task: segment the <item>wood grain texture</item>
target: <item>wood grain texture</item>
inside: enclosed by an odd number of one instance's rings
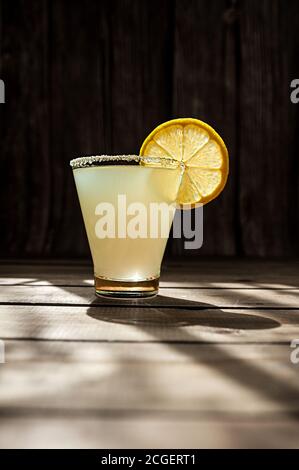
[[[299,336],[298,319],[298,310],[291,311],[267,309],[267,311],[256,309],[245,310],[241,308],[232,310],[223,308],[203,311],[171,308],[151,307],[137,308],[129,307],[105,306],[97,307],[21,305],[0,305],[1,335],[2,340],[11,339],[56,341],[93,342],[110,342],[139,343],[146,342],[161,343],[234,343],[238,344],[251,343],[280,343],[290,345],[291,341]]]
[[[110,29],[110,78],[111,120],[112,144],[109,151],[117,154],[130,153],[138,153],[145,136],[157,125],[171,117],[172,98],[171,93],[173,50],[173,16],[174,2],[170,0],[156,0],[149,2],[141,2],[133,0],[124,0],[120,2],[108,2],[108,22]]]
[[[216,420],[227,419],[233,415],[237,421],[251,420],[253,415],[268,416],[272,413],[282,420],[294,417],[299,413],[299,389],[296,370],[289,360],[290,350],[288,346],[256,346],[253,351],[250,345],[221,345],[139,344],[126,344],[54,343],[10,341],[6,343],[6,365],[1,372],[0,415],[16,415],[26,409],[28,413],[49,414],[51,409],[56,413],[95,415],[116,417],[122,413],[128,416],[152,414],[152,416],[181,417],[186,420],[210,418]],[[16,387],[19,382],[23,387]]]
[[[299,107],[290,102],[290,81],[299,76],[298,55],[298,1],[248,0],[207,2],[203,0],[164,0],[148,2],[133,0],[73,1],[71,7],[64,1],[1,0],[0,71],[6,86],[6,103],[0,107],[0,169],[3,176],[0,188],[1,214],[0,257],[89,257],[89,252],[78,202],[68,162],[74,156],[91,153],[138,152],[143,139],[154,126],[172,117],[191,115],[208,121],[221,133],[228,145],[231,158],[231,172],[226,191],[204,209],[204,246],[199,252],[185,251],[181,240],[171,240],[167,252],[169,257],[179,254],[190,256],[211,255],[286,256],[298,255],[298,238],[299,178],[297,152],[299,142],[298,121]]]
[[[28,2],[24,0],[16,0],[16,2],[1,1],[1,74],[6,86],[6,103],[0,107],[1,136],[1,150],[0,169],[2,177],[0,188],[0,197],[2,208],[0,216],[0,224],[2,228],[0,236],[1,252],[4,256],[27,256],[31,253],[44,254],[46,235],[49,228],[48,222],[50,207],[48,176],[51,166],[49,159],[49,101],[48,97],[49,73],[48,13],[46,0],[31,2],[31,8],[28,8]]]
[[[163,262],[160,287],[175,287],[179,288],[198,287],[213,289],[217,288],[270,289],[290,289],[299,288],[299,261],[289,261],[285,263],[278,261],[225,259],[217,260],[207,260],[190,259],[183,261]],[[0,285],[43,285],[87,287],[93,285],[93,270],[91,264],[77,265],[71,260],[58,264],[48,261],[46,265],[36,262],[29,264],[1,264],[0,269]]]
[[[5,303],[20,304],[29,304],[36,305],[41,304],[85,306],[113,306],[138,308],[151,307],[174,308],[181,308],[198,310],[220,308],[240,308],[244,307],[257,308],[288,308],[299,309],[299,289],[245,289],[232,287],[227,289],[204,289],[193,287],[192,289],[188,288],[173,288],[165,287],[159,291],[159,295],[151,299],[129,300],[102,298],[96,297],[93,286],[82,287],[44,286],[18,286],[5,285],[0,287],[0,305]]]
[[[240,214],[242,230],[242,243],[246,254],[257,256],[298,254],[298,225],[297,218],[290,215],[295,210],[298,214],[298,194],[287,188],[298,187],[298,168],[294,162],[293,153],[298,146],[298,135],[296,111],[290,100],[290,84],[292,77],[299,76],[299,66],[293,52],[299,48],[298,33],[299,22],[298,15],[298,1],[289,1],[287,13],[284,2],[267,0],[261,1],[243,2],[240,17],[241,71],[240,91],[241,101],[240,144]]]
[[[165,284],[175,279],[177,287],[163,287],[159,296],[152,300],[121,302],[94,298],[89,266],[21,265],[6,265],[1,270],[0,299],[0,336],[5,346],[5,364],[1,364],[0,411],[0,447],[114,448],[181,447],[264,448],[298,447],[299,391],[296,365],[291,362],[291,341],[298,337],[298,289],[289,286],[298,278],[298,263],[214,262],[204,264],[204,271],[198,279],[199,263],[171,264],[165,271]],[[23,285],[11,285],[19,279]],[[189,287],[181,283],[181,279],[190,283]],[[275,282],[270,283],[274,272]]]
[[[45,248],[46,254],[58,256],[68,252],[80,255],[88,253],[88,247],[72,173],[69,163],[71,159],[81,155],[96,154],[101,145],[105,154],[108,150],[107,137],[105,133],[105,118],[107,77],[106,77],[108,37],[102,21],[104,4],[100,2],[90,2],[88,8],[86,2],[74,1],[71,8],[67,2],[58,1],[49,2],[50,46],[50,79],[49,98],[51,102],[51,173],[46,184],[51,189],[50,228],[47,234],[47,242]]]
[[[203,254],[214,255],[231,255],[236,254],[234,200],[237,198],[235,183],[237,176],[235,170],[235,162],[238,157],[236,142],[236,96],[238,92],[236,80],[236,68],[237,54],[235,42],[237,41],[234,30],[234,19],[227,21],[227,2],[223,0],[215,2],[199,2],[195,0],[184,0],[176,2],[175,59],[174,92],[174,115],[196,117],[211,124],[223,137],[228,146],[230,154],[231,173],[225,191],[219,198],[204,208],[204,243],[199,252]],[[175,240],[179,253],[183,251],[182,240]],[[194,256],[194,252],[190,250],[186,255]]]
[[[13,417],[1,419],[0,440],[0,447],[5,448],[62,448],[72,448],[127,449],[138,448],[142,449],[203,448],[287,448],[298,448],[298,423],[294,422],[278,421],[262,423],[248,422],[237,423],[224,421],[220,422],[203,421],[189,422],[176,419],[167,420],[163,417],[157,420],[153,418],[147,419],[122,418],[115,420],[107,419],[73,417],[69,419],[54,416],[46,420],[42,417]]]

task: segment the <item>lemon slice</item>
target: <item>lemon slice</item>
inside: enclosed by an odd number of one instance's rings
[[[180,186],[177,196],[177,202],[182,208],[186,205],[195,207],[198,204],[205,204],[218,196],[223,189],[226,183],[229,171],[228,152],[223,140],[213,128],[207,124],[199,120],[191,118],[181,118],[165,122],[154,129],[144,141],[140,150],[140,155],[147,157],[156,157],[157,161],[161,161],[166,166],[168,162],[177,162],[177,167],[181,167],[182,175]],[[151,165],[150,160],[145,158],[142,163],[144,165]]]

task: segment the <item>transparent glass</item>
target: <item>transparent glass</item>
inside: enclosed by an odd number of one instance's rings
[[[153,165],[142,165],[142,157],[134,156],[103,156],[101,157],[86,157],[74,160],[71,163],[94,266],[95,288],[96,294],[115,297],[142,297],[155,295],[158,291],[161,264],[175,211],[175,201],[180,181],[180,172],[177,168],[163,167],[156,158]]]

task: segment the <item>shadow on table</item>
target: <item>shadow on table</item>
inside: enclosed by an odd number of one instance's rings
[[[278,321],[259,315],[236,313],[229,311],[224,311],[210,304],[159,295],[152,299],[113,300],[101,298],[95,299],[88,310],[87,315],[95,319],[107,322],[145,326],[161,326],[174,327],[199,326],[224,329],[239,330],[261,330],[275,328],[281,326]]]
[[[216,370],[222,375],[251,390],[259,396],[279,404],[283,409],[282,416],[291,418],[295,421],[299,421],[298,404],[298,387],[283,378],[271,373],[263,364],[262,360],[257,362],[247,357],[243,357],[230,348],[238,343],[215,342],[208,341],[211,354],[207,355],[201,347],[201,331],[194,336],[191,331],[181,327],[196,326],[214,328],[216,333],[223,334],[237,332],[237,330],[268,330],[281,326],[279,322],[264,316],[226,311],[210,304],[167,297],[160,295],[150,301],[124,302],[109,306],[104,299],[102,304],[96,299],[88,310],[87,315],[96,320],[138,326],[141,331],[147,331],[147,327],[151,327],[150,334],[154,342],[165,342],[164,328],[177,327],[177,332],[184,330],[181,341],[176,334],[176,340],[167,341],[173,349],[184,353],[194,361]],[[265,436],[265,446],[270,444]],[[273,348],[273,341],[268,343]],[[194,348],[194,342],[199,346]],[[176,303],[180,307],[175,307]],[[207,341],[203,341],[206,346]],[[249,339],[248,344],[252,343]]]

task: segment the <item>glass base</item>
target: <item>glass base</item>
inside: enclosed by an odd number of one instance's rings
[[[141,281],[132,281],[114,280],[97,276],[95,276],[95,285],[96,295],[100,296],[120,298],[138,298],[155,296],[158,292],[159,284],[159,277],[157,278],[149,279]]]

